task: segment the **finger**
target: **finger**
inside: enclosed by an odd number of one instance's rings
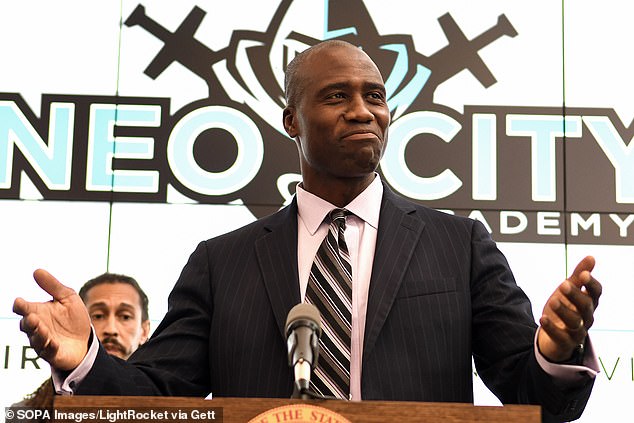
[[[569,309],[576,310],[581,313],[585,310],[593,308],[593,303],[592,299],[589,294],[569,281],[564,281],[561,285],[561,291],[563,294],[563,296],[569,304]],[[590,310],[590,312],[594,312],[594,310]]]
[[[595,259],[591,256],[587,256],[578,263],[572,274],[568,279],[570,281],[578,287],[580,287],[587,283],[589,283],[592,279],[591,273],[594,268],[595,264]]]
[[[563,355],[570,356],[575,348],[579,345],[584,343],[587,336],[587,332],[584,327],[582,321],[577,322],[578,329],[562,329],[555,324],[548,316],[543,316],[540,320],[541,329],[545,332],[558,347],[559,351],[566,351]]]
[[[55,356],[59,348],[59,346],[53,339],[50,335],[49,331],[44,327],[38,326],[34,332],[29,336],[29,342],[31,346],[36,352],[38,355],[47,361],[51,358]]]
[[[602,293],[602,284],[595,279],[593,277],[590,282],[589,282],[584,285],[587,293],[592,299],[595,309],[598,305],[599,299]]]
[[[554,306],[557,306],[557,302],[561,302],[564,306],[574,311],[578,311],[576,304],[568,297],[572,295],[571,291],[575,290],[580,293],[582,291],[573,284],[567,280],[559,285],[549,300],[549,303]]]
[[[560,304],[576,312],[577,311],[577,305],[568,297],[572,295],[571,292],[574,291],[579,294],[587,297],[587,295],[583,294],[580,289],[573,284],[567,280],[566,280],[560,284],[548,300],[545,306],[552,309],[555,309],[560,306]],[[543,311],[546,312],[546,309]],[[574,296],[571,298],[575,298]]]
[[[28,314],[21,319],[20,324],[20,330],[28,334],[35,332],[42,324],[42,316],[36,312]]]
[[[556,315],[563,324],[562,330],[564,330],[568,332],[572,338],[577,339],[580,333],[585,338],[585,322],[582,315],[581,315],[576,311],[570,309],[561,303],[559,305],[552,308]]]
[[[60,283],[55,277],[45,270],[41,269],[37,269],[34,273],[33,276],[38,285],[46,292],[52,296],[56,300],[61,300],[75,293],[75,291],[68,287]]]
[[[39,355],[50,342],[49,338],[48,333],[49,332],[44,329],[37,328],[33,331],[32,331],[28,337],[31,346]]]
[[[45,328],[41,327],[40,320],[38,316],[34,314],[29,314],[20,320],[20,330],[26,334],[29,340],[30,345],[38,353],[48,342],[46,338],[48,337],[48,332]]]
[[[19,297],[14,300],[13,308],[13,312],[19,315],[24,316],[30,312],[31,308],[31,304],[22,298]]]
[[[593,315],[594,313],[594,301],[589,295],[568,281],[565,281],[561,286],[561,291],[567,300],[572,305],[567,307],[573,312],[573,318],[578,320],[580,318],[584,320],[586,329],[590,328],[594,321]],[[573,325],[570,327],[576,327],[573,320]]]
[[[587,334],[587,323],[583,320],[583,316],[573,307],[569,307],[565,302],[567,301],[560,288],[548,301],[544,309],[540,322],[547,329],[546,333],[552,338],[554,342],[565,348],[571,348],[582,342]],[[561,285],[568,284],[569,287],[579,290],[569,282],[565,282]]]
[[[575,348],[579,343],[571,336],[569,332],[558,327],[552,319],[548,316],[545,315],[540,318],[540,322],[541,330],[544,330],[546,333],[559,348],[566,350],[571,350]]]

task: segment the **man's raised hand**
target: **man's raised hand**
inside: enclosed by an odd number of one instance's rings
[[[540,319],[541,329],[538,336],[538,346],[541,353],[549,360],[555,362],[567,361],[572,356],[577,345],[583,344],[587,335],[587,331],[592,325],[594,321],[594,312],[598,304],[602,291],[602,286],[591,274],[595,264],[594,258],[589,256],[579,262],[571,276],[561,284],[550,297],[545,305],[543,313]]]
[[[23,317],[20,321],[20,330],[26,333],[32,348],[53,367],[58,370],[67,371],[72,370],[80,364],[87,352],[90,333],[90,319],[87,311],[79,295],[73,290],[60,283],[57,279],[45,270],[37,269],[33,275],[35,280],[42,289],[53,297],[52,301],[44,302],[30,302],[18,297],[14,302],[13,311]]]

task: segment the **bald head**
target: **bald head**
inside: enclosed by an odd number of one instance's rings
[[[285,94],[287,106],[294,107],[301,96],[306,83],[306,75],[302,69],[313,55],[327,49],[340,48],[351,49],[356,52],[360,52],[371,60],[368,55],[358,47],[345,41],[339,40],[326,40],[311,47],[296,55],[288,65],[285,72]]]

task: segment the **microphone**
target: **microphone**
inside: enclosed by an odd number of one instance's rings
[[[289,365],[294,368],[295,380],[295,386],[293,398],[301,398],[305,399],[306,395],[301,391],[309,389],[310,378],[312,369],[316,366],[319,353],[319,347],[318,342],[321,335],[320,318],[320,314],[317,308],[313,305],[305,303],[300,303],[295,306],[289,311],[286,322],[286,329]]]

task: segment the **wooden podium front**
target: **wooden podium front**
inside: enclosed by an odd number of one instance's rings
[[[61,413],[65,410],[78,409],[181,409],[185,410],[222,409],[222,419],[215,419],[225,423],[245,423],[267,411],[290,405],[305,405],[321,407],[343,416],[351,422],[375,423],[394,422],[427,422],[431,423],[442,422],[478,422],[497,423],[518,422],[537,423],[541,421],[540,406],[510,405],[501,407],[491,406],[475,406],[471,404],[453,403],[434,403],[379,401],[364,401],[360,402],[327,400],[323,401],[306,401],[286,399],[254,398],[215,398],[211,401],[197,398],[170,397],[60,396],[55,398],[54,408]],[[288,423],[310,421],[322,423],[337,423],[336,419],[319,414],[301,419],[289,412],[273,413],[257,421],[263,423]],[[135,421],[157,422],[157,418]],[[167,419],[166,421],[178,421],[179,419]]]

